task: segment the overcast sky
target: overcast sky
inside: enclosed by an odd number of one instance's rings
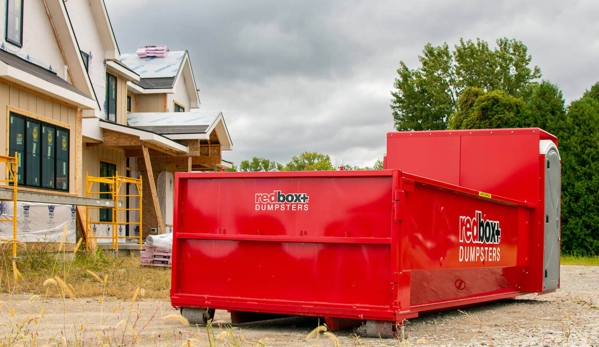
[[[599,1],[435,1],[271,0],[267,1],[189,0],[105,0],[121,53],[132,53],[141,45],[166,45],[171,50],[189,50],[203,110],[223,111],[234,144],[233,151],[224,152],[223,159],[236,162],[256,156],[287,163],[293,156],[305,151],[314,151],[330,155],[334,164],[371,165],[385,154],[386,133],[394,129],[390,106],[390,94],[400,60],[412,68],[419,68],[418,57],[426,43],[455,45],[461,39],[483,39],[493,44],[500,37],[516,38],[527,45],[534,65],[541,67],[543,78],[559,86],[568,102],[578,98],[599,79]]]

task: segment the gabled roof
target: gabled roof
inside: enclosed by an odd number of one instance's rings
[[[38,78],[40,78],[57,86],[87,97],[87,95],[63,79],[59,77],[56,73],[23,59],[15,55],[0,49],[0,61],[1,61],[15,68],[30,74]]]
[[[76,105],[85,109],[93,109],[97,103],[93,100],[84,93],[60,77],[55,73],[15,55],[0,49],[0,77],[7,79],[56,98]]]
[[[191,108],[199,108],[200,103],[198,95],[197,88],[188,52],[186,51],[170,51],[165,58],[155,57],[149,57],[141,58],[136,54],[121,54],[121,62],[140,76],[140,81],[136,84],[130,84],[131,89],[139,93],[149,94],[156,93],[173,93],[177,82],[183,75],[185,86],[188,92],[191,104]]]
[[[222,150],[232,150],[232,142],[223,116],[221,112],[215,112],[200,110],[190,112],[145,113],[128,113],[128,124],[133,127],[160,134],[170,139],[175,140],[209,139],[210,135],[213,131],[217,134]]]

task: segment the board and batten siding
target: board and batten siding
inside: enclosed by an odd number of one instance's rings
[[[83,172],[82,193],[85,197],[86,192],[85,181],[86,177],[86,173],[90,176],[100,177],[100,162],[104,162],[116,165],[117,174],[121,176],[126,176],[126,160],[124,151],[118,150],[96,145],[92,146],[83,146]],[[96,209],[94,209],[90,211],[91,220],[97,220],[98,218]],[[126,194],[126,188],[124,184],[120,189],[119,194]],[[123,211],[119,216],[119,220],[124,221],[126,217]],[[99,191],[97,184],[91,189],[94,191]],[[97,195],[91,195],[88,197],[96,198],[99,196]]]
[[[166,112],[167,106],[167,94],[151,94],[147,95],[137,94],[136,100],[137,108],[137,112]]]
[[[127,80],[121,77],[122,76],[117,76],[117,100],[116,104],[117,108],[117,117],[116,123],[123,125],[127,125]],[[124,171],[122,171],[122,172],[124,176]],[[121,170],[118,171],[121,172]]]
[[[80,183],[76,181],[77,168],[76,157],[77,159],[76,151],[81,140],[81,136],[80,129],[77,125],[79,115],[76,108],[60,102],[55,102],[35,92],[22,89],[17,87],[10,82],[0,80],[0,134],[4,134],[4,140],[0,140],[0,152],[4,155],[15,155],[9,153],[9,112],[13,111],[26,117],[37,118],[43,121],[45,120],[70,130],[69,167],[69,193],[73,194],[77,192],[77,187]],[[5,179],[5,170],[0,168],[0,179]],[[22,190],[39,190],[35,188],[23,187]],[[42,190],[45,192],[53,192],[55,191]]]

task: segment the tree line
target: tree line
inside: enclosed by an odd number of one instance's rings
[[[333,165],[329,155],[316,152],[304,152],[299,155],[292,157],[291,161],[284,165],[275,161],[260,157],[254,157],[251,159],[241,161],[239,167],[233,164],[232,168],[225,170],[231,172],[256,172],[279,171],[311,171],[334,170],[340,169],[342,166],[344,170],[379,170],[383,168],[382,159],[377,159],[372,167],[364,167],[348,165]]]
[[[562,92],[557,85],[542,79],[541,69],[537,66],[531,66],[531,56],[523,43],[514,39],[501,38],[493,49],[484,40],[468,41],[461,40],[451,50],[448,45],[434,46],[427,44],[419,58],[421,67],[411,70],[404,62],[400,63],[392,92],[391,107],[396,130],[488,129],[493,128],[538,127],[558,136],[560,154],[562,161],[562,251],[566,254],[599,256],[599,83],[592,86],[579,98],[566,105]]]

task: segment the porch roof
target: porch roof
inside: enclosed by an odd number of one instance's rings
[[[232,141],[222,112],[197,110],[190,112],[170,112],[148,113],[128,113],[128,124],[137,128],[155,133],[160,134],[172,140],[206,140],[210,139],[210,134],[214,131],[218,137],[219,142],[224,150],[232,150]]]
[[[122,148],[126,150],[137,149],[144,145],[150,147],[154,150],[160,152],[170,155],[183,155],[189,153],[188,147],[171,140],[159,134],[139,128],[114,123],[103,120],[99,120],[99,126],[103,130],[103,144],[106,146],[112,146]]]

